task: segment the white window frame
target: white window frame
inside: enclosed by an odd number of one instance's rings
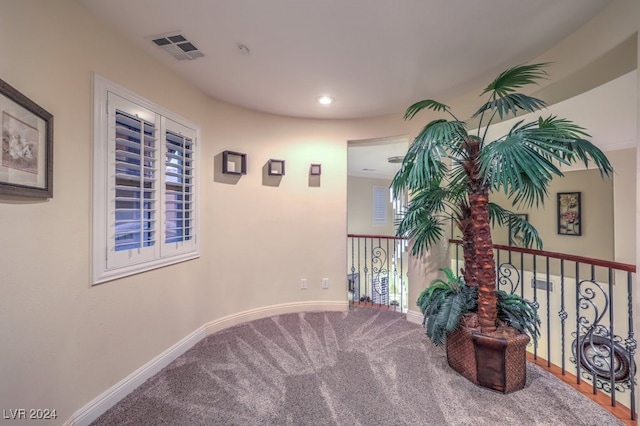
[[[94,93],[93,157],[92,206],[92,284],[99,284],[105,282],[200,257],[199,248],[199,149],[200,129],[198,125],[168,110],[95,73],[93,77]],[[115,190],[113,180],[115,157],[115,143],[110,138],[110,130],[115,124],[114,119],[109,114],[109,97],[113,105],[121,101],[123,105],[136,107],[135,115],[146,120],[154,122],[156,127],[156,148],[158,152],[155,158],[158,173],[156,187],[156,221],[155,225],[156,239],[153,247],[115,251],[109,230],[115,227],[112,211],[115,207],[109,199],[110,192]],[[165,157],[166,153],[165,136],[167,130],[187,135],[193,142],[191,163],[193,168],[192,180],[194,184],[190,202],[193,203],[192,236],[189,240],[176,243],[165,243]]]

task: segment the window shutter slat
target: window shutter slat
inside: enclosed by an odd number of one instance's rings
[[[115,116],[116,127],[115,152],[116,161],[114,165],[115,193],[113,199],[115,206],[115,251],[136,249],[153,246],[155,242],[154,229],[157,214],[155,201],[157,197],[155,189],[156,175],[155,163],[156,139],[153,135],[156,130],[155,125],[116,109]]]
[[[167,131],[165,145],[166,150],[165,161],[165,243],[172,243],[188,241],[193,238],[192,228],[194,203],[191,194],[193,167],[192,163],[193,143],[192,139],[171,131]]]

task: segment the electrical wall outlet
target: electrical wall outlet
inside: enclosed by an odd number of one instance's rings
[[[328,289],[329,287],[329,279],[327,278],[322,278],[322,288],[324,289]]]
[[[303,278],[302,280],[301,278],[300,284],[300,288],[303,289],[307,289],[307,279]]]

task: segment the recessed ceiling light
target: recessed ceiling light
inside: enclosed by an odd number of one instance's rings
[[[335,100],[333,97],[325,95],[321,96],[320,95],[317,99],[318,103],[322,104],[323,105],[327,105],[332,104]]]

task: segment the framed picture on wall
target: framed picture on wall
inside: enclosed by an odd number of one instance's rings
[[[557,193],[557,233],[561,235],[565,235],[580,236],[582,227],[581,202],[581,192],[564,192],[562,193]]]
[[[524,247],[524,244],[522,234],[516,231],[515,227],[509,225],[508,234],[508,245],[518,247]],[[525,219],[523,220],[528,221],[528,214],[515,214],[520,218]]]
[[[7,194],[32,197],[51,198],[53,193],[53,116],[41,107],[4,81],[0,79],[0,126],[2,133],[2,147],[0,151],[0,194]]]

